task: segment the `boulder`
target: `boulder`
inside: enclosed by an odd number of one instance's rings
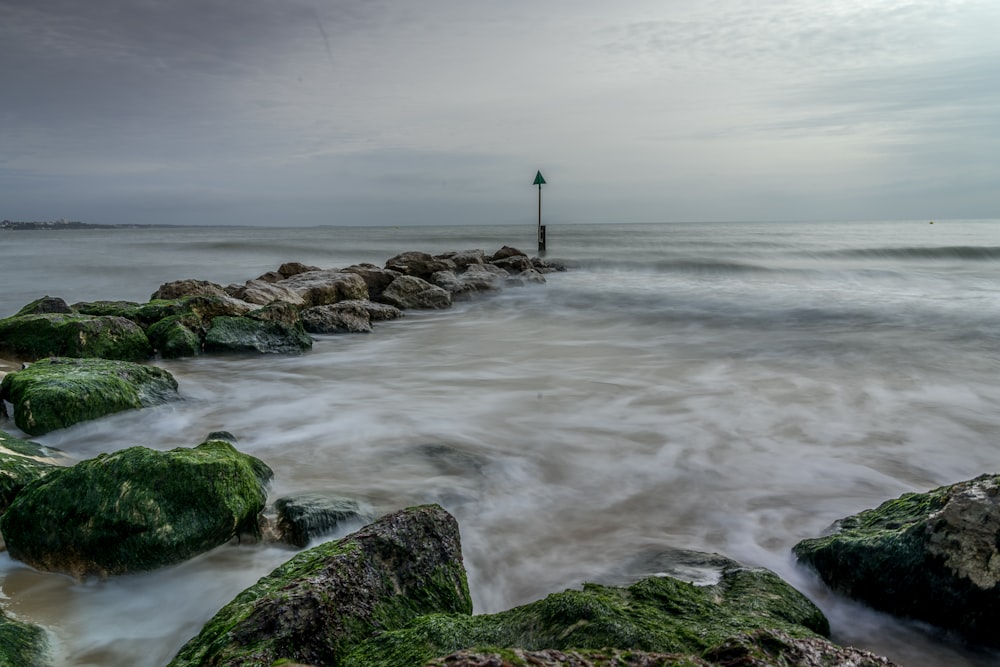
[[[146,333],[149,340],[154,349],[164,358],[175,358],[195,356],[201,353],[202,343],[200,335],[194,331],[185,322],[190,321],[183,316],[174,315],[162,319],[148,328]]]
[[[342,526],[350,524],[364,525],[374,519],[369,512],[363,510],[358,501],[327,492],[310,492],[284,497],[277,499],[274,504],[277,516],[276,521],[276,529],[280,540],[300,548],[307,546],[310,541],[329,535]]]
[[[378,297],[378,301],[389,304],[401,309],[443,309],[451,306],[451,296],[449,292],[420,278],[413,276],[404,275],[398,278]]]
[[[343,271],[347,273],[353,273],[361,277],[365,282],[367,286],[369,294],[369,298],[373,299],[380,295],[394,280],[402,274],[396,271],[380,268],[372,264],[363,263],[363,264],[354,265],[344,268]]]
[[[760,630],[731,638],[701,656],[712,665],[720,667],[850,667],[899,667],[885,657],[852,647],[842,647],[820,638],[810,637],[792,637],[786,632],[774,630]]]
[[[535,269],[528,269],[507,279],[505,283],[509,286],[523,286],[526,284],[543,284],[547,282],[543,275]]]
[[[303,326],[307,332],[318,334],[349,333],[368,333],[372,332],[371,319],[367,310],[359,305],[361,302],[354,300],[334,304],[314,307],[306,310],[302,313]]]
[[[321,271],[320,267],[306,265],[300,262],[285,262],[277,269],[277,273],[286,278],[303,273],[317,271]]]
[[[14,407],[14,420],[18,428],[30,435],[40,435],[84,421],[97,418],[120,411],[158,405],[177,397],[177,383],[168,371],[155,367],[127,362],[95,359],[50,358],[35,362],[23,370],[7,374],[0,383],[0,400],[10,401]]]
[[[492,260],[491,263],[495,266],[502,268],[512,274],[517,274],[534,268],[529,258],[524,255],[513,255],[508,257],[499,259]]]
[[[0,521],[10,556],[40,570],[66,573],[77,578],[92,575],[104,576],[149,570],[182,561],[227,542],[243,530],[256,531],[257,519],[266,501],[266,486],[272,475],[270,468],[256,458],[236,451],[228,434],[215,433],[199,446],[163,452],[137,446],[77,463],[73,467],[57,468],[21,491]]]
[[[53,664],[50,654],[50,643],[46,631],[38,626],[13,619],[0,610],[0,664],[4,667],[46,667]]]
[[[271,665],[280,660],[317,665],[338,665],[356,645],[377,634],[400,629],[417,617],[427,614],[471,614],[471,605],[462,558],[458,526],[453,517],[437,505],[427,505],[392,513],[340,540],[328,542],[302,552],[241,593],[206,624],[199,635],[185,644],[169,667],[212,665],[240,666]]]
[[[152,354],[152,349],[144,332],[136,323],[122,317],[81,315],[60,313],[39,314],[16,316],[0,320],[0,355],[26,361],[32,361],[51,356],[115,359],[133,361],[148,359]]]
[[[313,271],[298,274],[276,283],[291,290],[302,298],[306,307],[325,305],[351,299],[365,299],[369,298],[367,285],[362,277],[354,273],[333,270]]]
[[[56,467],[51,461],[50,455],[54,453],[38,443],[19,439],[3,431],[0,431],[0,514],[4,513],[18,493],[28,484],[43,477]]]
[[[923,493],[911,493],[838,521],[827,536],[803,540],[792,549],[800,561],[814,569],[828,586],[840,593],[895,615],[917,619],[954,631],[977,643],[1000,646],[1000,572],[1000,475],[990,474]]]
[[[494,262],[508,258],[518,256],[526,256],[525,253],[515,248],[505,245],[490,257],[489,261]]]
[[[16,313],[15,316],[38,314],[59,313],[65,314],[74,312],[70,307],[63,299],[56,297],[45,296],[28,304]]]
[[[157,300],[171,300],[186,296],[218,296],[223,297],[228,296],[221,285],[209,281],[190,279],[163,283],[150,297],[150,301]]]
[[[206,352],[252,352],[266,354],[299,354],[312,348],[313,340],[305,331],[301,323],[290,325],[281,321],[255,319],[250,317],[231,317],[223,316],[213,318],[204,340],[203,347]]]
[[[302,324],[302,319],[298,308],[288,302],[282,301],[274,301],[261,308],[248,312],[245,317],[263,322],[281,322],[291,327],[295,327]]]
[[[540,273],[564,272],[568,269],[563,262],[552,260],[548,260],[537,257],[532,257],[531,261],[533,268]]]
[[[397,272],[400,274],[417,277],[426,280],[437,271],[456,270],[456,265],[451,259],[438,259],[426,252],[410,251],[395,256],[386,261],[385,269]]]
[[[676,561],[696,569],[702,577],[712,570],[708,583],[696,585],[672,576],[653,575],[628,586],[584,585],[582,590],[568,590],[504,612],[479,616],[449,615],[422,616],[403,629],[383,632],[356,647],[340,665],[355,667],[422,665],[436,657],[477,646],[516,647],[527,650],[552,650],[567,651],[615,649],[698,655],[736,637],[759,630],[778,631],[794,638],[819,638],[829,633],[828,622],[821,612],[800,593],[769,570],[748,567],[718,555],[681,552]]]
[[[449,259],[456,265],[456,270],[460,272],[471,266],[483,265],[486,261],[484,250],[474,249],[447,254],[447,256],[443,255],[437,256],[442,259]]]
[[[165,300],[154,300],[144,304],[116,301],[104,301],[76,303],[73,307],[80,313],[99,315],[112,315],[132,320],[144,329],[168,317],[177,316],[182,317],[185,326],[194,330],[201,326],[206,326],[215,316],[241,316],[256,308],[256,305],[225,295],[194,295]]]
[[[463,650],[428,662],[423,667],[719,667],[697,657],[678,654],[664,654],[620,649],[565,651],[551,649],[533,650],[512,648],[500,650]]]
[[[305,301],[299,294],[287,287],[263,280],[248,280],[243,286],[232,285],[225,288],[228,295],[232,297],[252,304],[265,305],[277,300],[287,302],[295,306],[301,307],[305,305]]]
[[[469,265],[464,272],[458,275],[451,271],[444,271],[433,274],[430,281],[451,293],[453,298],[463,298],[481,293],[499,291],[503,283],[503,279],[497,274],[487,270],[481,265]]]

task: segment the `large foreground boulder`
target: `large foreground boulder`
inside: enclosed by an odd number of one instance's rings
[[[121,411],[159,405],[177,397],[178,385],[170,373],[161,368],[121,361],[90,359],[49,358],[34,363],[23,370],[7,374],[0,383],[0,401],[9,401],[13,404],[15,425],[27,434],[37,436],[84,421]]]
[[[212,665],[241,666],[271,665],[281,659],[313,665],[339,665],[354,646],[377,633],[399,629],[420,615],[442,613],[471,614],[471,605],[461,553],[458,525],[452,516],[436,505],[412,508],[391,514],[341,540],[324,543],[299,554],[238,596],[214,617],[197,636],[186,644],[171,663],[172,667]]]
[[[256,531],[258,516],[266,504],[266,485],[272,476],[270,468],[258,459],[236,451],[228,434],[215,433],[199,446],[162,452],[138,446],[50,471],[46,476],[22,489],[0,521],[10,556],[40,570],[66,573],[74,577],[115,575],[148,570],[182,561],[220,545],[244,531]]]
[[[11,317],[0,320],[0,356],[26,361],[32,361],[51,356],[116,359],[130,361],[139,361],[147,359],[152,355],[152,349],[141,327],[128,319],[112,316],[95,316],[66,313],[37,313]]]
[[[840,593],[896,615],[922,620],[957,632],[974,641],[1000,647],[1000,532],[1000,475],[991,474],[924,493],[910,493],[836,522],[830,535],[802,541],[792,549],[800,560],[815,570],[827,585]]]

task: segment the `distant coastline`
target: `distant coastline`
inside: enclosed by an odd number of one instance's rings
[[[2,220],[0,224],[0,230],[22,231],[27,230],[56,230],[99,229],[132,229],[156,227],[174,227],[179,225],[120,224],[97,224],[63,220],[51,221],[20,221]]]

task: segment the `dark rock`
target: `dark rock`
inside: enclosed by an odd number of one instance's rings
[[[529,258],[523,255],[514,255],[509,257],[493,260],[491,263],[495,266],[502,268],[512,274],[518,274],[533,268],[533,266]]]
[[[381,302],[386,303],[401,309],[443,309],[451,306],[451,296],[449,292],[420,278],[414,276],[404,275],[396,279],[377,299]]]
[[[306,305],[304,299],[291,289],[273,283],[258,279],[256,280],[249,280],[242,286],[236,285],[226,286],[226,292],[232,297],[255,305],[266,305],[276,300],[286,302],[299,307]],[[279,280],[285,279],[279,275]]]
[[[505,245],[491,256],[489,261],[494,262],[516,256],[526,256],[525,253],[515,248],[511,247]]]
[[[446,255],[438,255],[437,258],[442,259],[450,259],[455,265],[457,271],[461,272],[470,266],[483,265],[486,261],[484,250],[476,249],[452,253]]]
[[[228,296],[222,286],[212,282],[202,280],[186,279],[162,284],[150,297],[150,301],[157,300],[172,300],[187,296]]]
[[[431,277],[431,281],[451,293],[454,298],[462,298],[482,293],[499,291],[504,280],[496,273],[487,270],[481,265],[470,265],[462,274],[458,275],[450,271],[437,272]]]
[[[344,272],[353,273],[360,276],[365,282],[368,288],[369,298],[373,299],[377,297],[398,277],[403,274],[395,271],[380,268],[372,264],[358,264],[343,269]]]
[[[326,271],[315,271],[298,274],[285,279],[278,284],[291,290],[300,296],[308,307],[331,304],[341,301],[353,299],[365,299],[369,297],[367,285],[362,277],[354,273],[332,270]]]
[[[416,618],[427,614],[471,614],[471,605],[462,558],[457,522],[438,505],[411,508],[386,516],[341,540],[328,542],[302,552],[240,594],[209,621],[199,635],[184,645],[169,667],[220,665],[231,667],[269,665],[280,659],[318,665],[341,665],[344,658],[356,645],[379,633],[400,629]]]
[[[433,273],[440,271],[455,270],[456,266],[453,260],[436,258],[426,252],[409,251],[395,256],[386,261],[385,268],[402,274],[428,280]]]
[[[228,441],[211,439],[193,448],[178,448],[165,453],[138,446],[84,461],[70,467],[55,469],[23,489],[0,520],[0,526],[11,556],[41,570],[61,572],[77,577],[92,575],[104,576],[149,570],[188,559],[226,542],[243,529],[253,530],[266,499],[265,486],[272,476],[270,468],[257,459],[237,451]]]
[[[43,477],[56,466],[48,460],[49,451],[40,444],[16,438],[0,430],[0,515],[6,510],[17,495],[27,484]]]
[[[532,650],[514,648],[499,651],[489,650],[463,650],[429,662],[423,667],[720,667],[694,656],[678,654],[663,654],[619,649],[564,651],[552,649]]]
[[[46,631],[41,627],[16,620],[0,611],[0,664],[4,667],[47,667],[53,664],[50,658],[50,644]]]
[[[531,261],[533,268],[542,274],[556,272],[564,272],[568,269],[565,264],[556,260],[548,260],[537,257],[532,257]]]
[[[260,276],[255,280],[270,283],[276,283],[281,281],[285,279],[285,276],[276,271],[269,271]]]
[[[296,354],[311,349],[314,340],[305,332],[302,324],[290,325],[283,322],[254,319],[247,317],[223,317],[212,318],[211,326],[206,333],[204,341],[204,351],[209,352],[253,352],[265,354]]]
[[[301,324],[302,318],[298,309],[290,303],[283,301],[274,301],[259,309],[248,312],[245,317],[263,322],[281,322],[291,327],[295,327]]]
[[[276,527],[281,541],[299,547],[306,547],[310,541],[329,535],[346,524],[355,524],[359,527],[375,519],[369,512],[363,510],[360,504],[355,500],[323,492],[313,492],[278,498],[274,504],[277,515]]]
[[[303,326],[307,332],[318,334],[349,333],[368,333],[372,331],[371,320],[368,310],[361,306],[359,301],[354,300],[323,306],[318,306],[305,310],[302,314]]]
[[[98,359],[49,358],[34,363],[23,370],[7,374],[0,383],[0,400],[9,400],[14,406],[14,420],[19,429],[31,435],[40,435],[84,421],[97,418],[120,411],[158,405],[177,397],[177,383],[168,372],[160,368],[127,362]]]
[[[535,269],[528,269],[510,278],[507,282],[507,284],[511,284],[515,283],[520,286],[527,284],[543,284],[547,282],[544,276]]]
[[[164,358],[177,358],[195,356],[201,353],[201,337],[185,324],[186,317],[174,315],[164,318],[148,328],[146,333],[149,340],[154,349]]]
[[[28,304],[16,313],[15,316],[38,314],[59,313],[65,314],[74,312],[70,307],[63,299],[56,297],[45,296]]]
[[[0,320],[0,354],[19,360],[30,361],[52,356],[78,357],[85,358],[95,357],[133,361],[148,359],[152,354],[152,349],[145,334],[137,324],[125,318],[109,316],[97,316],[52,313],[16,316]]]
[[[890,659],[851,647],[842,647],[823,639],[811,637],[792,637],[788,633],[776,630],[759,630],[755,632],[732,638],[701,655],[709,664],[726,667],[897,667]]]
[[[973,641],[1000,647],[1000,572],[1000,475],[991,474],[924,493],[910,493],[836,522],[833,534],[800,542],[792,549],[800,561],[812,567],[832,589],[889,613],[920,620],[955,631]]]
[[[277,273],[284,278],[288,278],[292,276],[304,273],[323,270],[321,268],[297,262],[288,262],[283,264],[277,269]]]

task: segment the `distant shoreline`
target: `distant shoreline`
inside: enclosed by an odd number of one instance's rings
[[[151,224],[102,224],[86,223],[78,221],[20,221],[2,220],[0,224],[0,231],[27,231],[41,230],[46,231],[102,229],[129,229],[185,227],[185,225]]]

